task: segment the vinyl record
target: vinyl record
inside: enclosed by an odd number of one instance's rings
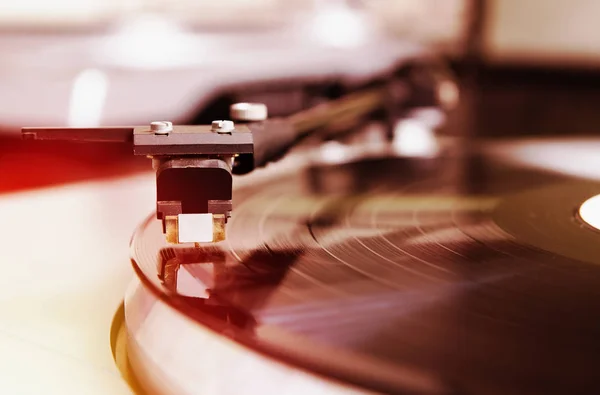
[[[372,158],[334,166],[310,166],[290,172],[278,172],[235,190],[234,214],[227,226],[227,241],[212,245],[170,245],[165,242],[159,222],[150,217],[132,237],[132,260],[141,284],[132,288],[124,303],[134,366],[148,388],[177,388],[183,392],[256,389],[281,393],[300,393],[318,386],[330,392],[443,393],[511,394],[596,392],[600,390],[600,319],[600,233],[583,224],[576,216],[577,207],[586,199],[600,192],[600,185],[534,169],[519,168],[475,153],[463,158],[441,158],[419,161],[393,157]]]

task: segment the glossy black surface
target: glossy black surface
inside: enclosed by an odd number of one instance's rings
[[[407,366],[437,383],[438,392],[507,394],[552,393],[594,393],[600,390],[600,319],[600,234],[580,224],[573,214],[583,199],[600,192],[600,186],[551,174],[514,168],[475,154],[463,159],[438,159],[432,162],[387,158],[330,167],[318,167],[272,177],[234,192],[234,215],[228,225],[228,241],[206,246],[166,245],[158,221],[148,220],[135,235],[132,246],[133,258],[147,285],[162,293],[171,304],[210,329],[217,330],[261,352],[338,379],[383,392],[409,392],[401,374]]]

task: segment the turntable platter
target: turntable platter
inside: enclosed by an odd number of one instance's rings
[[[600,321],[593,319],[600,308],[600,233],[582,224],[575,215],[578,205],[600,191],[600,185],[475,155],[463,160],[410,161],[398,158],[378,158],[337,166],[314,166],[295,173],[271,176],[236,190],[235,214],[228,226],[228,240],[215,245],[166,245],[158,222],[151,218],[138,229],[132,241],[132,258],[144,289],[197,325],[259,354],[361,391],[500,394],[596,392],[600,387],[596,368],[600,362]],[[131,338],[146,354],[175,361],[194,340],[173,336],[157,352],[148,328],[158,319],[152,317],[152,304],[132,291],[126,299],[126,314]],[[187,377],[206,377],[206,366],[200,362],[192,368],[187,358]]]

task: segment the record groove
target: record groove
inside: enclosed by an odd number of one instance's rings
[[[315,167],[292,177],[275,178],[237,191],[234,216],[228,226],[228,240],[218,245],[193,246],[169,246],[164,243],[158,222],[150,220],[135,235],[132,246],[134,264],[150,286],[199,323],[226,333],[248,347],[301,367],[372,390],[391,392],[407,391],[401,379],[392,380],[394,369],[412,368],[437,384],[434,392],[482,393],[559,393],[600,388],[595,366],[600,362],[600,322],[594,318],[600,308],[600,252],[597,234],[582,226],[573,215],[578,204],[600,189],[599,185],[573,181],[560,176],[490,162],[471,179],[468,164],[466,174],[449,165],[408,171],[404,161],[391,158],[332,167]],[[363,368],[357,373],[343,357],[344,353],[380,363],[376,369]],[[344,172],[346,183],[329,188],[327,180]],[[181,280],[184,271],[196,282],[184,289]],[[205,288],[208,300],[193,295],[194,288]]]

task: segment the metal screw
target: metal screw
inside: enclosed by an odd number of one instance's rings
[[[160,135],[167,135],[171,132],[173,131],[173,127],[172,122],[166,121],[155,121],[150,124],[151,129],[155,134]]]
[[[231,133],[235,128],[234,122],[229,120],[214,120],[211,125],[211,129],[213,132],[220,133]]]
[[[266,105],[262,103],[249,103],[242,102],[230,105],[230,115],[234,120],[239,121],[262,121],[267,119],[268,115],[268,111]]]

